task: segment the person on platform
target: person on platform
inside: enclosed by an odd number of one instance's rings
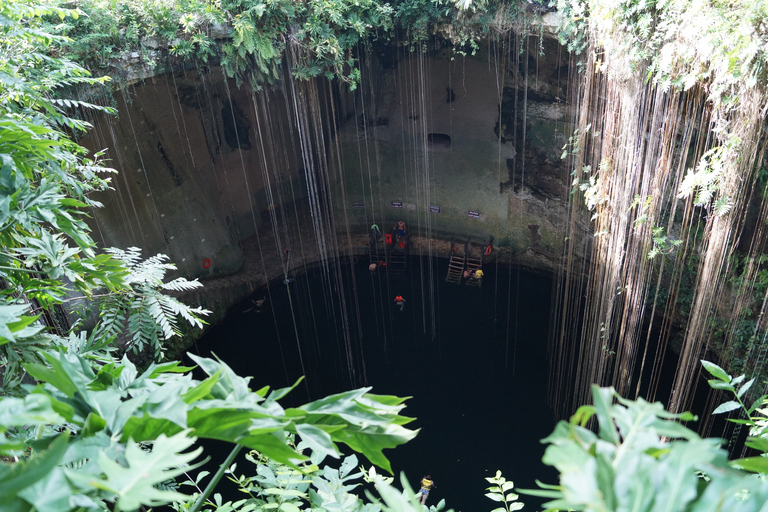
[[[396,232],[396,239],[397,243],[404,242],[406,231],[406,226],[403,220],[399,220],[396,224],[394,228]]]
[[[403,297],[399,295],[398,294],[395,298],[394,302],[397,304],[402,312],[403,310],[405,302],[405,301]]]

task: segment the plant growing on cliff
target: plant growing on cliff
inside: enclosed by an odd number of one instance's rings
[[[57,41],[60,51],[95,69],[115,68],[117,74],[133,52],[148,57],[146,65],[166,64],[165,56],[220,63],[229,76],[258,88],[274,83],[280,76],[281,67],[287,62],[295,78],[307,79],[323,75],[330,80],[339,79],[354,89],[359,81],[357,54],[361,45],[368,45],[376,39],[393,37],[396,28],[402,31],[410,44],[422,43],[431,33],[429,25],[441,25],[448,28],[452,44],[459,54],[474,53],[478,48],[477,41],[491,32],[506,33],[513,27],[522,30],[536,20],[534,16],[516,3],[481,0],[400,0],[393,2],[378,0],[347,0],[304,2],[285,0],[257,2],[234,0],[215,2],[196,0],[157,2],[149,0],[132,0],[115,4],[109,0],[86,0],[77,4],[83,16],[63,21],[52,20],[51,26],[71,39]]]
[[[715,105],[730,103],[733,108],[739,100],[733,96],[741,90],[765,86],[767,54],[765,48],[766,37],[765,24],[768,17],[764,2],[692,2],[683,0],[663,2],[623,2],[608,0],[558,0],[558,11],[563,16],[558,35],[571,51],[579,53],[586,47],[587,36],[591,34],[596,44],[602,46],[616,64],[612,72],[623,73],[634,68],[646,73],[648,78],[666,88],[674,87],[687,90],[697,84],[709,83],[708,95]]]

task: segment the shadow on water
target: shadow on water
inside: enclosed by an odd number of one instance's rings
[[[551,279],[504,266],[487,265],[481,288],[446,283],[447,261],[412,258],[405,276],[393,276],[381,268],[370,273],[367,262],[334,266],[336,270],[313,268],[286,284],[278,282],[232,308],[224,321],[197,343],[204,356],[214,352],[239,374],[253,376],[252,389],[268,384],[276,388],[290,385],[304,373],[308,379],[288,397],[286,406],[356,387],[363,377],[377,394],[409,396],[404,414],[417,418],[409,427],[422,429],[417,437],[407,444],[386,453],[396,474],[405,471],[414,487],[423,475],[430,473],[437,485],[427,504],[434,504],[445,497],[448,507],[463,512],[490,510],[497,505],[485,497],[486,478],[499,469],[519,488],[535,488],[535,479],[556,484],[556,472],[540,462],[545,448],[539,441],[553,430],[554,421],[546,400],[547,376],[546,353],[551,286]],[[539,510],[542,499],[521,496],[527,510]],[[402,312],[394,302],[396,294],[407,300]],[[255,302],[263,296],[267,299],[260,308]]]

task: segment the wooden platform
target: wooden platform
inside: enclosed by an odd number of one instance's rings
[[[460,284],[464,281],[467,286],[481,287],[482,279],[478,279],[475,274],[477,270],[482,270],[483,254],[484,247],[474,248],[468,239],[463,245],[463,249],[458,248],[454,239],[451,240],[449,265],[446,278],[446,282]],[[468,272],[468,276],[464,277],[466,272]]]

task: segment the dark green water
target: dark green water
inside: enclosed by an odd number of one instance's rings
[[[286,406],[356,387],[364,378],[374,393],[410,396],[404,414],[417,418],[409,427],[422,429],[412,442],[387,453],[397,474],[404,470],[413,486],[428,472],[438,484],[427,504],[435,504],[444,497],[449,508],[465,512],[492,510],[497,504],[484,496],[487,476],[493,476],[498,468],[520,488],[534,488],[536,479],[556,484],[556,472],[541,463],[544,447],[539,441],[554,429],[554,421],[546,401],[547,374],[546,355],[551,279],[504,266],[486,265],[482,288],[445,283],[447,260],[433,260],[431,272],[427,261],[411,258],[404,276],[392,276],[380,269],[373,273],[368,270],[368,261],[341,265],[329,271],[314,267],[286,284],[279,282],[233,308],[223,323],[213,328],[197,345],[203,354],[213,351],[240,374],[253,376],[252,388],[287,386],[305,372],[308,382],[293,392]],[[521,496],[527,510],[539,510],[540,499]],[[394,304],[394,296],[401,295],[407,300],[403,312]],[[268,299],[259,312],[251,300],[264,296]],[[346,320],[342,314],[341,302],[346,302]],[[354,371],[349,371],[348,359],[354,361]],[[345,329],[349,334],[350,344],[345,343]]]

